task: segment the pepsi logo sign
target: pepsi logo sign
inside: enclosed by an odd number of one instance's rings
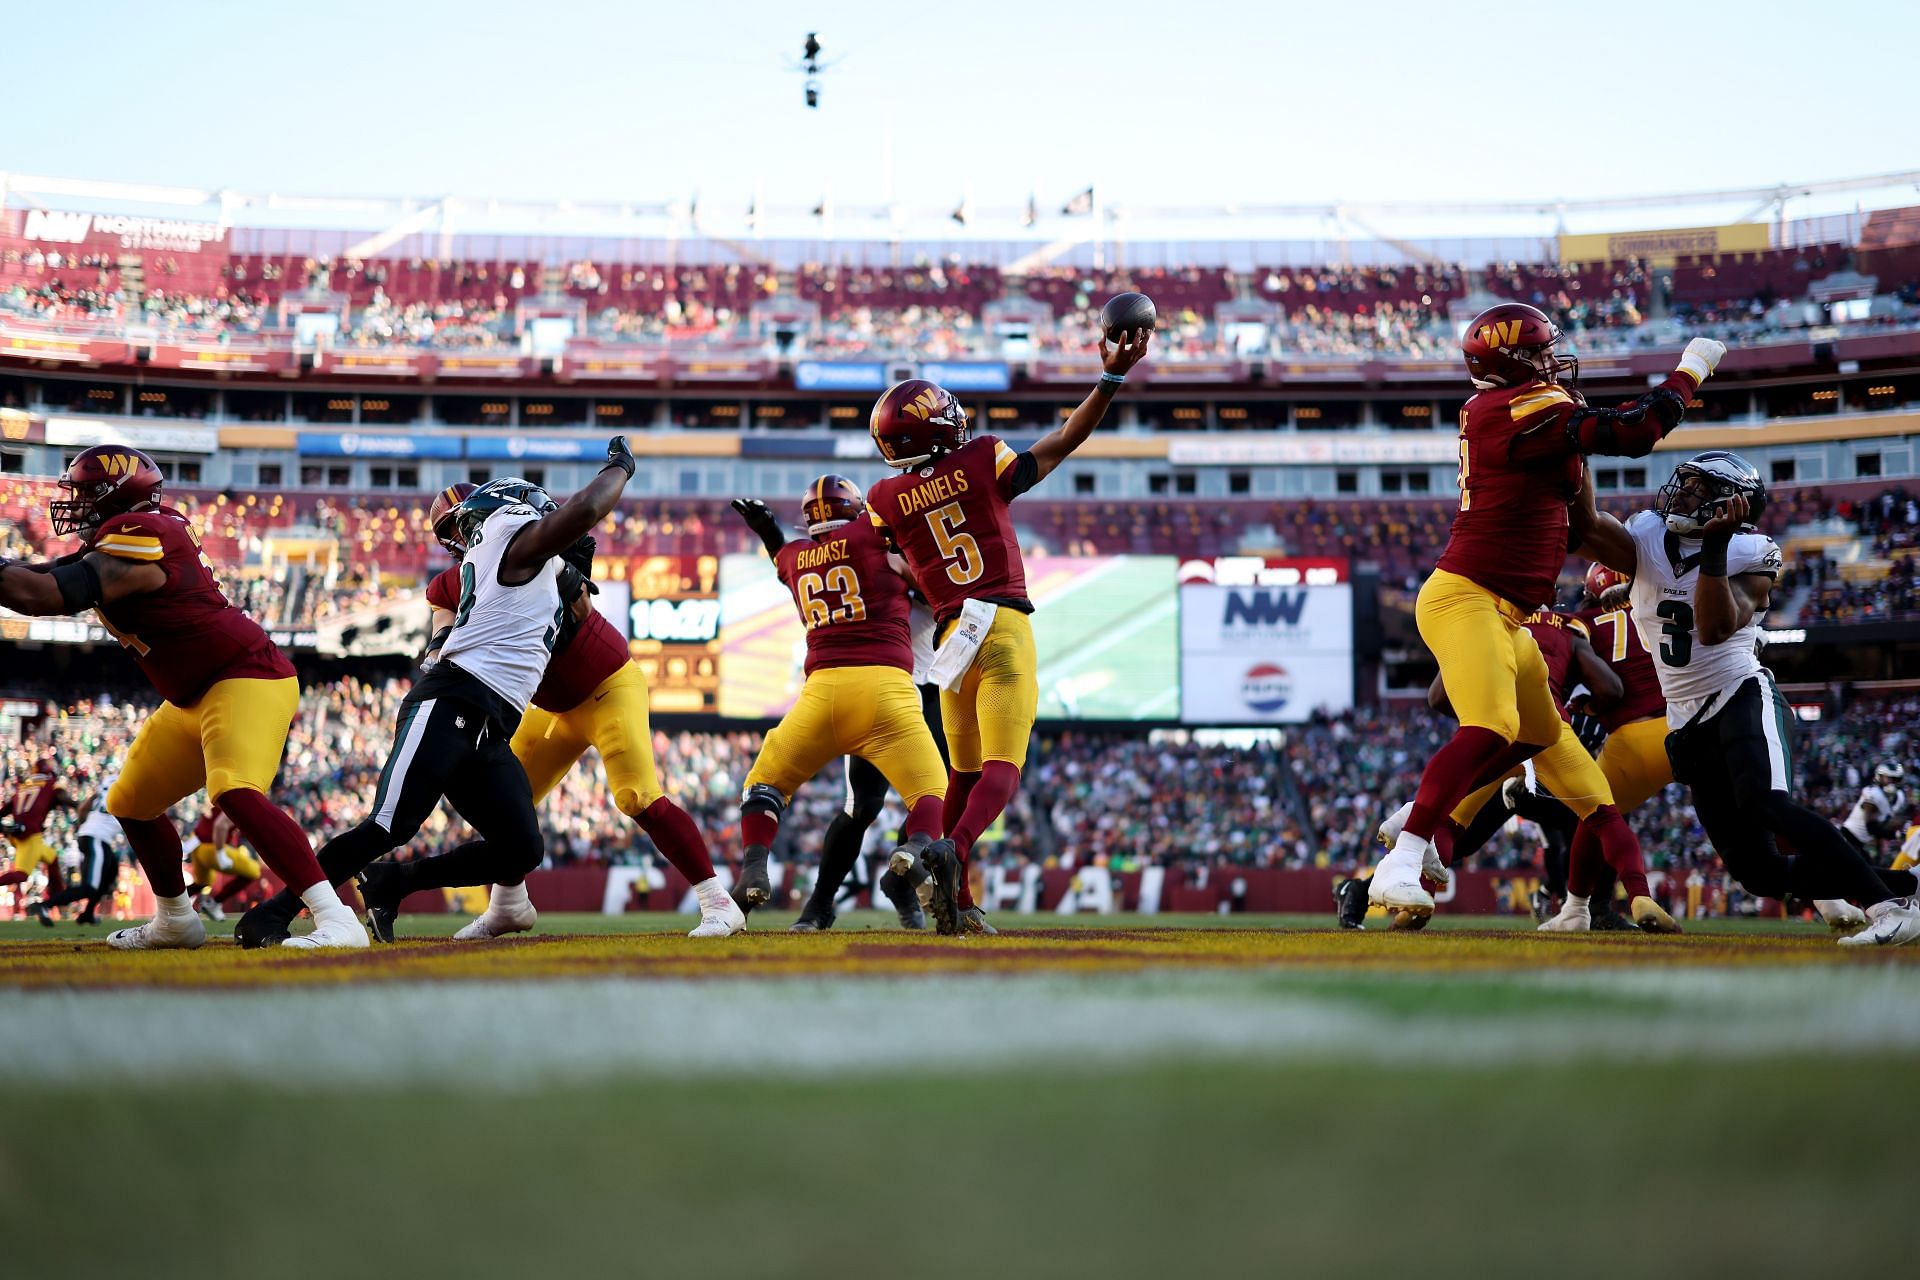
[[[1276,712],[1286,705],[1292,695],[1291,680],[1285,668],[1272,663],[1259,663],[1249,668],[1242,679],[1241,698],[1249,710],[1264,714]]]

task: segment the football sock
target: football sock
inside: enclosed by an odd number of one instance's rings
[[[144,820],[124,818],[119,819],[130,846],[149,883],[156,898],[170,898],[185,894],[185,881],[182,863],[182,847],[178,832],[171,822],[163,818]]]
[[[959,822],[949,833],[954,842],[960,865],[959,905],[964,910],[973,908],[969,870],[970,854],[977,839],[1002,813],[1018,789],[1021,770],[1009,762],[988,759],[969,792],[967,802]]]
[[[1451,818],[1447,818],[1435,831],[1433,841],[1438,856],[1443,866],[1452,867],[1459,837],[1465,834],[1465,829]]]
[[[1583,835],[1596,842],[1603,860],[1614,870],[1629,899],[1651,896],[1640,845],[1615,805],[1601,806],[1581,822],[1575,833],[1576,848]]]
[[[721,908],[732,899],[721,885],[716,874],[709,877],[692,885],[694,891],[703,913]]]
[[[664,795],[650,804],[635,820],[672,866],[692,885],[714,877],[714,870],[706,843],[698,827],[685,811]]]
[[[346,911],[345,907],[334,888],[322,878],[301,892],[299,896],[317,921],[323,911]]]
[[[814,915],[832,915],[834,902],[840,895],[840,886],[846,883],[847,876],[860,856],[860,844],[866,838],[867,824],[844,813],[836,813],[827,825],[827,835],[820,845],[820,870],[813,876],[813,892],[807,896],[807,912]]]
[[[155,894],[156,910],[156,919],[167,919],[177,923],[191,918],[195,915],[190,896],[183,889],[176,894],[169,895]]]
[[[28,873],[17,870],[10,870],[0,874],[0,887],[8,886],[24,882],[28,877]]]
[[[531,905],[528,892],[523,882],[509,885],[495,884],[491,889],[488,909],[508,913],[518,913],[524,908]]]
[[[981,772],[964,772],[950,769],[948,787],[943,803],[942,831],[944,835],[953,836],[963,816],[973,791],[982,776]]]
[[[926,835],[930,840],[940,839],[944,828],[944,797],[927,796],[915,803],[907,816],[902,829],[902,836]]]
[[[742,813],[741,822],[741,837],[743,846],[759,846],[770,850],[778,831],[779,821],[773,814],[759,811]]]
[[[297,894],[325,878],[306,836],[294,819],[259,792],[246,788],[233,788],[214,798],[220,809],[230,818],[252,847],[288,888]]]
[[[1464,797],[1485,782],[1476,780],[1494,763],[1510,752],[1513,745],[1492,730],[1476,726],[1461,726],[1429,761],[1423,773],[1413,807],[1401,836],[1401,844],[1410,836],[1422,843],[1431,839],[1440,825]]]

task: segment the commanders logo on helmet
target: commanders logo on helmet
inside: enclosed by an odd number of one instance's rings
[[[448,553],[458,559],[464,555],[466,547],[460,539],[454,516],[455,509],[479,487],[469,482],[458,482],[437,493],[429,510],[429,525],[436,539]]]
[[[1460,344],[1472,385],[1481,390],[1518,387],[1534,381],[1558,382],[1564,373],[1569,384],[1578,380],[1578,361],[1571,355],[1558,354],[1555,349],[1563,336],[1552,320],[1541,310],[1521,303],[1504,303],[1485,310],[1469,322]]]
[[[54,532],[61,536],[90,533],[111,517],[156,506],[165,478],[151,458],[137,449],[116,445],[98,445],[82,451],[74,459],[58,482],[68,495],[67,499],[49,503],[48,510]]]
[[[451,516],[455,536],[466,546],[471,546],[480,527],[495,513],[509,506],[528,506],[542,517],[558,509],[558,505],[544,489],[524,479],[509,477],[490,481],[475,489],[451,509]]]
[[[1740,529],[1751,530],[1768,503],[1765,486],[1758,470],[1739,455],[1725,450],[1708,450],[1678,465],[1671,479],[1658,491],[1656,509],[1672,532],[1685,536],[1698,534],[1705,525],[1728,506],[1735,496],[1745,496],[1750,510]]]
[[[1624,599],[1631,586],[1631,577],[1598,562],[1593,562],[1587,570],[1584,579],[1585,590],[1588,596],[1598,604],[1610,606]]]
[[[965,411],[953,393],[925,379],[910,379],[894,384],[878,399],[871,414],[870,433],[883,460],[895,468],[906,468],[957,450],[971,438]]]
[[[827,526],[842,524],[859,518],[867,509],[862,491],[849,479],[836,473],[820,477],[810,486],[802,505],[802,522],[810,536],[818,536]]]

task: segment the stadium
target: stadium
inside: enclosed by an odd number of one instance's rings
[[[383,170],[375,156],[217,156],[103,136],[52,175],[0,168],[0,928],[0,1070],[18,1097],[0,1146],[0,1190],[21,1213],[0,1264],[18,1276],[333,1270],[338,1252],[427,1274],[654,1265],[793,1275],[1245,1268],[1788,1273],[1908,1252],[1903,1102],[1920,1054],[1920,914],[1920,587],[1920,170],[1877,120],[1864,150],[1781,144],[1730,179],[1617,160],[1652,137],[1626,124],[1567,196],[1546,178],[1352,198],[1258,172],[1199,187],[1177,153],[1113,180],[1004,130],[1004,168],[918,176],[887,125],[881,186],[832,168],[846,114],[880,110],[875,63],[903,51],[865,14],[859,39],[740,76],[739,102],[664,130],[658,181],[499,166],[511,196],[424,193],[452,169]],[[731,111],[756,119],[770,179],[719,163]],[[603,119],[546,107],[582,148],[621,146]],[[691,74],[741,66],[674,21]],[[448,157],[515,150],[446,124]],[[1178,44],[1168,80],[1200,96],[1199,53]],[[1009,178],[1021,145],[1065,178]],[[1492,401],[1512,439],[1481,443]],[[21,142],[23,170],[62,149]]]

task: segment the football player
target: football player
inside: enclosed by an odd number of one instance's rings
[[[267,799],[298,704],[299,684],[291,664],[260,626],[226,600],[187,517],[161,503],[163,476],[150,457],[128,447],[101,444],[78,453],[60,482],[68,497],[49,504],[54,533],[81,536],[83,549],[49,564],[0,566],[0,604],[35,617],[95,610],[102,624],[128,651],[165,701],[140,727],[107,800],[156,896],[154,920],[110,935],[109,944],[122,949],[191,948],[204,944],[205,929],[186,892],[180,834],[165,814],[174,804],[204,787],[278,876],[314,912],[315,931],[289,944],[301,947],[365,947],[365,931],[322,874],[306,837],[293,818]]]
[[[16,784],[3,815],[6,821],[0,825],[0,834],[5,834],[12,848],[12,866],[0,875],[0,887],[22,883],[44,864],[48,869],[48,887],[54,889],[59,856],[43,836],[47,820],[55,807],[71,807],[72,799],[59,783],[56,763],[50,756],[36,762],[28,776]]]
[[[215,806],[210,806],[195,825],[192,842],[184,849],[192,872],[188,882],[195,898],[195,908],[212,921],[225,920],[224,903],[259,880],[263,871],[259,863],[247,849],[238,828]],[[225,877],[216,889],[214,881],[223,872]]]
[[[1677,369],[1661,385],[1618,409],[1592,409],[1576,389],[1577,362],[1556,350],[1562,335],[1547,315],[1527,305],[1501,303],[1471,321],[1460,346],[1476,393],[1460,411],[1459,509],[1445,551],[1416,599],[1416,624],[1435,660],[1461,725],[1428,763],[1407,821],[1372,878],[1369,900],[1391,910],[1430,916],[1434,901],[1420,879],[1435,833],[1461,799],[1574,732],[1554,706],[1538,646],[1522,624],[1533,611],[1548,603],[1569,546],[1569,508],[1581,487],[1587,454],[1643,456],[1682,421],[1689,401],[1726,351],[1721,343],[1699,338],[1690,341]],[[1568,793],[1599,800],[1584,824],[1620,874],[1645,874],[1638,843],[1622,818],[1596,763],[1577,761],[1578,743],[1563,757],[1578,776]]]
[[[1104,371],[1095,387],[1060,427],[1019,454],[992,435],[972,436],[964,409],[950,392],[921,378],[899,382],[883,393],[872,410],[870,431],[883,460],[900,473],[877,482],[868,494],[869,516],[903,557],[910,575],[934,610],[940,646],[931,674],[942,689],[941,712],[950,758],[944,824],[961,861],[960,905],[968,932],[991,932],[966,883],[965,869],[976,839],[996,820],[1017,791],[1038,706],[1037,663],[1023,565],[1008,505],[1040,482],[1092,435],[1131,368],[1146,354],[1153,333],[1142,330],[1121,333],[1117,343],[1099,342]]]
[[[1729,873],[1755,896],[1814,900],[1846,898],[1865,907],[1867,927],[1840,942],[1847,945],[1895,945],[1920,940],[1919,883],[1909,871],[1877,871],[1839,830],[1792,796],[1791,714],[1757,652],[1758,634],[1782,560],[1779,548],[1752,523],[1766,507],[1765,485],[1752,465],[1733,453],[1712,449],[1680,464],[1650,510],[1637,513],[1625,524],[1583,502],[1574,525],[1584,553],[1631,577],[1633,620],[1654,663],[1667,703],[1667,749],[1675,780],[1690,787],[1696,814]],[[1790,842],[1797,855],[1782,855],[1775,838]]]
[[[568,621],[509,747],[527,773],[537,807],[591,748],[599,754],[614,805],[635,822],[692,886],[703,911],[690,937],[725,937],[744,929],[745,917],[716,877],[704,838],[690,816],[665,795],[658,780],[650,728],[648,684],[619,632],[591,605],[591,595],[584,590],[572,601]],[[538,916],[524,883],[492,885],[487,909],[453,936],[458,940],[484,939],[532,929]],[[423,665],[430,667],[440,659],[440,646],[453,630],[462,591],[460,565],[456,563],[431,580],[426,595],[432,610],[432,639]],[[458,483],[436,497],[429,516],[436,539],[458,561],[467,553],[453,514],[476,486]],[[591,574],[591,537],[568,552],[577,572]]]
[[[826,475],[811,484],[801,510],[807,538],[788,541],[769,507],[753,499],[733,504],[768,549],[780,580],[792,594],[806,631],[805,683],[795,704],[766,738],[744,785],[741,826],[745,855],[739,888],[742,903],[751,908],[772,898],[767,862],[781,817],[798,788],[834,758],[847,754],[868,762],[899,792],[908,809],[901,846],[890,867],[905,876],[915,867],[926,872],[932,914],[940,934],[960,934],[962,868],[953,840],[943,835],[946,775],[915,686],[907,584],[891,562],[885,539],[866,515],[866,503],[858,487],[842,476]]]
[[[123,834],[119,824],[106,810],[105,799],[118,775],[111,771],[104,773],[77,815],[76,843],[81,857],[79,879],[29,908],[43,924],[52,927],[49,909],[80,901],[83,905],[73,922],[86,925],[96,924],[99,901],[111,895],[118,880]]]
[[[1907,797],[1903,786],[1907,771],[1902,763],[1894,761],[1877,765],[1871,782],[1863,789],[1842,825],[1841,829],[1870,860],[1878,861],[1880,841],[1898,834],[1900,817],[1907,811]]]
[[[394,746],[364,821],[331,839],[320,853],[320,864],[332,884],[358,877],[370,928],[381,941],[392,941],[392,924],[405,897],[415,890],[520,883],[544,858],[544,841],[526,772],[509,748],[568,617],[571,595],[562,595],[563,555],[611,513],[637,466],[624,435],[608,443],[607,462],[593,480],[562,505],[528,481],[507,477],[481,486],[457,505],[453,518],[466,552],[460,567],[462,590],[453,628],[439,643],[440,661],[410,690],[397,718]],[[398,863],[370,864],[411,840],[444,796],[481,837],[445,853]],[[287,935],[300,903],[283,892],[248,911],[234,931],[242,946],[261,946]]]

